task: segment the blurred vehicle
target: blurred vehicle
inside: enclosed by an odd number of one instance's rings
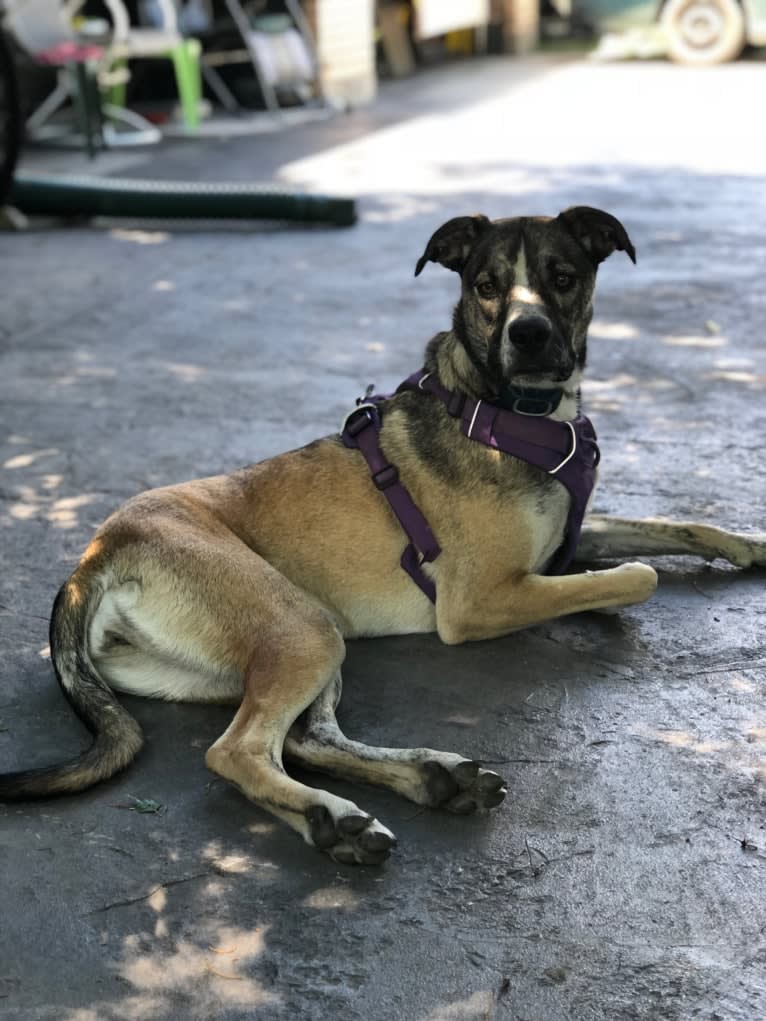
[[[692,65],[711,65],[737,59],[746,44],[766,46],[766,0],[575,0],[576,9],[600,32],[622,32],[660,25],[665,38],[668,56],[676,62]]]

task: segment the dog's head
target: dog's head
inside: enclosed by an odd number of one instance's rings
[[[435,231],[415,268],[416,277],[428,261],[435,261],[460,274],[462,281],[462,296],[455,310],[454,331],[473,364],[487,381],[495,385],[546,386],[566,383],[585,363],[587,330],[592,316],[592,299],[598,265],[616,250],[625,251],[635,264],[635,250],[622,224],[608,213],[582,205],[562,212],[558,217],[524,217],[491,221],[484,215],[456,217]]]

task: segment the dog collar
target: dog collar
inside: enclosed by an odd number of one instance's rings
[[[503,387],[500,392],[497,404],[501,407],[514,413],[534,417],[542,417],[550,415],[559,407],[564,391],[560,388],[543,389],[539,388],[514,386],[509,384]]]

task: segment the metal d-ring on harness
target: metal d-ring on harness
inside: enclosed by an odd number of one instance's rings
[[[508,410],[485,400],[476,400],[461,391],[450,391],[443,387],[435,373],[422,370],[403,382],[396,392],[414,391],[432,395],[443,402],[450,416],[460,420],[461,431],[466,438],[523,460],[552,476],[568,490],[571,500],[564,538],[547,569],[548,574],[562,574],[573,560],[587,504],[594,486],[600,455],[593,426],[588,418],[580,414],[572,421],[559,422],[544,416]],[[387,398],[382,395],[371,395],[369,390],[344,422],[341,431],[344,445],[360,449],[368,464],[374,484],[383,493],[409,539],[401,559],[401,566],[433,603],[436,599],[435,584],[422,569],[422,564],[434,561],[441,551],[436,538],[399,477],[398,469],[386,460],[380,447],[379,434],[381,426],[379,402]]]

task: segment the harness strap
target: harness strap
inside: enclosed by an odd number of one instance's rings
[[[548,473],[566,487],[571,499],[564,539],[547,568],[547,574],[562,574],[574,558],[588,501],[594,486],[600,455],[593,426],[587,417],[579,415],[572,421],[558,422],[543,416],[511,411],[483,400],[477,400],[460,391],[450,391],[443,387],[436,375],[423,369],[403,382],[396,392],[416,390],[432,394],[444,403],[450,416],[460,420],[460,430],[468,439],[518,458]],[[432,602],[436,601],[436,584],[422,571],[422,563],[435,561],[441,551],[433,532],[400,479],[396,466],[388,462],[380,446],[379,437],[381,425],[378,403],[385,399],[381,394],[358,400],[358,406],[347,418],[341,431],[345,446],[359,449],[367,461],[373,482],[386,498],[409,540],[400,561],[402,567]]]
[[[379,443],[380,413],[374,401],[382,399],[378,397],[360,404],[347,418],[342,429],[342,438],[345,446],[358,448],[364,456],[370,470],[372,480],[377,489],[383,493],[409,540],[400,561],[402,567],[433,604],[436,600],[436,590],[434,582],[422,571],[422,564],[431,562],[439,556],[441,549],[427,522],[413,500],[408,490],[399,479],[398,469],[387,461]]]
[[[572,421],[559,422],[546,417],[513,412],[483,400],[476,400],[461,392],[447,390],[435,374],[423,369],[403,382],[397,391],[417,390],[431,393],[445,404],[450,415],[460,419],[461,432],[469,439],[521,459],[555,477],[568,491],[571,499],[564,540],[546,569],[549,575],[562,574],[574,558],[587,505],[594,487],[600,455],[595,430],[587,416],[579,415]]]
[[[564,539],[547,568],[547,575],[563,574],[574,559],[585,513],[595,481],[595,471],[602,457],[592,424],[584,415],[580,415],[572,422],[558,422],[544,417],[520,414],[484,400],[476,400],[458,390],[446,390],[435,374],[424,369],[404,380],[397,390],[419,390],[432,394],[444,403],[450,416],[461,420],[461,432],[469,439],[517,457],[553,476],[567,489],[571,498]]]

